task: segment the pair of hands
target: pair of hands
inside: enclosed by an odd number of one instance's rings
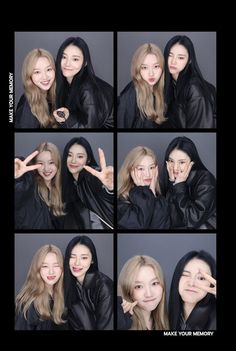
[[[209,286],[206,286],[200,282],[196,281],[195,282],[194,286],[208,293],[210,293],[214,295],[216,298],[216,284],[217,286],[216,278],[215,280],[212,276],[201,270],[200,271],[200,272],[205,279],[212,285],[213,285],[213,287]]]
[[[68,119],[69,115],[69,110],[67,108],[63,107],[58,109],[54,111],[53,110],[53,115],[57,122],[59,123],[63,123]]]
[[[136,169],[138,168],[133,168],[131,172],[131,177],[133,181],[136,186],[146,186],[146,185],[143,179],[143,173]],[[158,171],[157,166],[152,170],[152,179],[149,187],[151,191],[152,191],[155,196],[156,194],[156,184],[158,175]]]
[[[112,191],[114,188],[114,170],[112,166],[106,166],[106,163],[105,156],[103,151],[100,147],[98,150],[99,154],[99,160],[101,171],[98,171],[94,169],[89,166],[84,166],[85,169],[100,180],[108,189],[108,190]],[[19,178],[20,177],[25,173],[29,171],[35,170],[40,168],[42,166],[39,164],[32,165],[28,165],[28,164],[32,159],[38,155],[39,151],[35,151],[32,153],[23,161],[17,158],[15,158],[15,178]]]
[[[176,184],[181,182],[185,182],[187,179],[193,166],[194,162],[192,161],[188,164],[186,166],[184,170],[179,172],[177,176],[174,175],[174,166],[170,162],[166,161],[166,165],[169,177],[169,180],[173,182]]]

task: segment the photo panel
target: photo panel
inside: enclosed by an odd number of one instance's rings
[[[40,310],[43,311],[43,305],[48,298],[45,292],[49,291],[51,298],[49,298],[55,319],[55,311],[53,305],[57,308],[64,305],[71,306],[68,313],[63,309],[63,315],[67,322],[54,323],[40,320],[39,316],[30,305],[26,312],[27,320],[20,313],[16,315],[15,330],[84,330],[113,330],[113,264],[114,260],[113,251],[113,234],[97,234],[45,233],[31,233],[15,233],[15,294],[19,307],[22,307],[21,301],[34,301]],[[77,319],[72,317],[78,313]],[[76,300],[71,296],[77,296]],[[63,297],[65,292],[65,302]],[[36,295],[40,299],[35,299]]]
[[[118,229],[178,229],[216,229],[216,133],[152,133],[117,133],[117,160],[118,182],[118,206],[117,213]],[[170,215],[170,221],[167,220]]]
[[[106,180],[100,179],[101,173],[108,167],[113,165],[113,133],[55,133],[15,133],[15,156],[17,160],[15,166],[16,170],[15,191],[15,229],[23,230],[28,229],[74,230],[93,229],[112,230],[114,226],[113,215],[114,217],[113,175],[111,167]],[[85,170],[84,165],[90,166]],[[36,149],[39,153],[33,153]]]
[[[133,309],[133,314],[127,313],[121,305],[122,300],[119,296],[117,301],[118,329],[123,330],[161,330],[163,335],[169,335],[162,330],[176,330],[176,335],[181,335],[181,329],[185,335],[200,335],[200,330],[212,335],[216,329],[216,301],[215,297],[216,283],[212,278],[216,279],[216,234],[188,233],[170,234],[150,234],[146,233],[138,234],[118,233],[117,254],[118,295],[127,301],[126,306],[130,303],[137,302]],[[177,318],[176,313],[181,313],[181,317]],[[210,288],[211,294],[205,291]],[[182,313],[185,319],[182,323]],[[148,324],[151,319],[152,323]]]
[[[114,94],[113,89],[114,85],[113,58],[114,53],[113,40],[113,32],[58,32],[53,31],[49,32],[15,32],[15,95],[15,128],[70,128],[87,128],[110,129],[114,127]]]

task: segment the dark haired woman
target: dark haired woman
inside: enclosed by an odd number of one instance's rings
[[[82,137],[70,139],[65,147],[62,162],[62,190],[63,200],[66,204],[66,209],[67,215],[65,219],[65,229],[113,229],[113,168],[112,166],[106,166],[105,156],[103,150],[99,148],[100,169],[94,157],[92,149],[88,141]]]
[[[170,326],[172,330],[216,330],[216,264],[214,258],[208,253],[204,251],[192,251],[184,255],[177,264],[173,276],[170,290],[169,309],[169,314]]]
[[[192,140],[186,137],[176,137],[169,145],[166,151],[165,155],[163,171],[163,181],[162,192],[169,204],[171,220],[171,227],[174,229],[186,228],[195,229],[216,229],[216,182],[215,178],[202,163],[195,145]]]
[[[175,128],[216,128],[216,96],[215,87],[204,79],[197,62],[194,47],[192,41],[186,36],[177,35],[168,41],[164,50],[165,66],[165,85],[164,89],[165,93],[165,99],[168,109],[166,115],[169,119],[169,123]]]
[[[69,329],[78,330],[101,330],[112,329],[113,303],[113,284],[112,280],[98,269],[98,263],[96,249],[91,239],[86,236],[75,236],[69,243],[66,249],[65,256],[64,272],[65,276],[65,303],[68,310],[68,321]]]
[[[65,122],[65,126],[71,128],[113,128],[113,88],[106,82],[96,76],[93,69],[88,46],[82,38],[78,37],[70,37],[63,42],[59,49],[56,60],[56,80],[57,84],[56,91],[57,108],[65,107],[69,110],[70,114],[68,118]]]

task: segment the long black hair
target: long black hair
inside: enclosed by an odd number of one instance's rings
[[[165,195],[168,189],[169,176],[168,173],[166,165],[166,161],[168,161],[170,153],[175,149],[180,150],[186,153],[194,163],[190,171],[195,170],[207,170],[207,169],[201,160],[196,147],[192,140],[184,136],[180,136],[173,139],[168,146],[166,151],[165,154],[164,162],[162,172],[162,179],[161,186],[163,194]]]
[[[84,80],[89,80],[92,84],[94,91],[94,93],[98,100],[98,105],[101,104],[99,96],[100,92],[97,82],[92,63],[89,49],[87,44],[82,38],[78,37],[70,37],[63,42],[58,51],[56,62],[56,94],[57,108],[63,107],[67,107],[71,112],[75,111],[77,105],[82,111],[82,106],[80,106],[79,96],[79,92],[82,88]],[[66,79],[63,75],[61,69],[61,62],[64,51],[69,45],[73,45],[77,47],[82,51],[84,60],[81,69],[73,78],[70,86]]]
[[[67,159],[69,151],[72,145],[77,144],[82,146],[85,148],[87,155],[87,162],[86,164],[94,168],[98,168],[98,165],[95,159],[90,143],[83,137],[75,137],[70,140],[66,145],[63,152],[62,163],[62,194],[63,202],[67,203],[72,202],[73,202],[76,197],[74,186],[74,180],[73,176],[69,171],[67,167]],[[80,173],[80,180],[82,176],[86,176],[86,172],[87,171],[83,170]]]
[[[208,264],[210,268],[212,277],[216,279],[216,263],[214,259],[208,252],[202,250],[200,251],[191,251],[184,255],[179,261],[176,266],[173,276],[170,289],[169,306],[169,316],[170,326],[172,330],[177,330],[179,327],[179,323],[181,315],[183,311],[183,302],[179,293],[179,281],[183,272],[184,268],[188,262],[194,258],[201,260]],[[202,300],[198,302],[194,308],[198,307],[202,307],[215,304],[215,298],[213,294],[208,293]]]
[[[204,79],[198,64],[197,61],[194,46],[190,38],[184,35],[177,35],[170,39],[167,43],[164,50],[165,66],[165,85],[164,87],[165,101],[168,106],[174,98],[173,85],[173,80],[172,76],[169,71],[168,64],[168,59],[171,48],[177,43],[185,47],[188,52],[189,56],[188,62],[183,70],[179,74],[177,81],[177,92],[184,92],[184,87],[186,86],[190,79],[194,77],[197,78],[203,91],[203,95],[209,100],[213,108],[215,103],[212,93],[214,87]]]
[[[78,244],[86,246],[90,251],[92,256],[92,262],[86,274],[96,272],[100,269],[98,269],[98,265],[97,254],[95,246],[93,242],[88,236],[83,235],[81,236],[77,236],[72,239],[68,244],[65,252],[64,269],[64,278],[65,304],[67,308],[70,308],[72,304],[76,301],[76,285],[77,279],[72,274],[70,270],[69,263],[70,258],[72,249]]]

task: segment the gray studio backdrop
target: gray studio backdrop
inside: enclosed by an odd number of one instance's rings
[[[118,234],[118,240],[117,249],[118,253],[117,258],[117,273],[119,274],[125,262],[134,255],[147,255],[152,257],[159,262],[163,270],[166,279],[167,295],[169,298],[169,292],[172,276],[177,263],[180,259],[183,256],[188,252],[194,250],[204,250],[208,252],[216,259],[216,234],[187,234],[189,233],[181,234],[150,234],[144,233],[142,234]]]
[[[117,37],[117,50],[118,54],[117,61],[117,69],[118,73],[117,77],[118,81],[118,87],[117,91],[119,96],[120,93],[131,79],[130,73],[131,61],[134,53],[138,47],[145,43],[153,43],[161,48],[163,53],[165,46],[170,39],[176,35],[186,35],[192,40],[195,50],[198,63],[204,78],[214,85],[216,86],[216,32],[118,32]]]
[[[117,170],[118,172],[126,156],[131,149],[137,146],[146,146],[152,149],[156,153],[160,172],[163,166],[164,158],[167,147],[172,140],[176,137],[181,136],[185,136],[191,139],[195,144],[201,159],[209,171],[216,177],[216,133],[201,133],[203,132],[195,133],[132,133],[128,133],[118,133],[117,138],[117,154],[118,152],[117,161]]]
[[[98,261],[99,270],[108,276],[113,280],[113,234],[70,234],[66,233],[60,234],[54,233],[46,234],[30,233],[24,234],[17,233],[15,236],[15,294],[17,294],[25,281],[32,259],[37,250],[42,246],[46,244],[53,244],[59,247],[64,255],[66,247],[71,239],[78,235],[85,235],[91,238],[95,246],[97,251]]]
[[[55,32],[15,32],[15,107],[16,107],[20,97],[23,93],[23,89],[21,76],[21,72],[23,61],[30,50],[37,48],[42,48],[47,50],[52,54],[55,59],[60,46],[64,41],[66,39],[70,37],[80,37],[85,40],[90,50],[91,58],[95,73],[97,76],[106,81],[113,86],[113,32]]]
[[[46,141],[54,143],[59,149],[62,156],[65,145],[74,137],[82,137],[86,138],[91,145],[95,158],[99,165],[98,151],[98,147],[102,148],[105,154],[107,165],[113,165],[113,133],[85,133],[87,132],[79,133],[61,133],[55,132],[51,133],[44,133],[32,132],[30,133],[15,133],[15,156],[21,156],[25,157],[32,153],[35,148],[41,143]]]

